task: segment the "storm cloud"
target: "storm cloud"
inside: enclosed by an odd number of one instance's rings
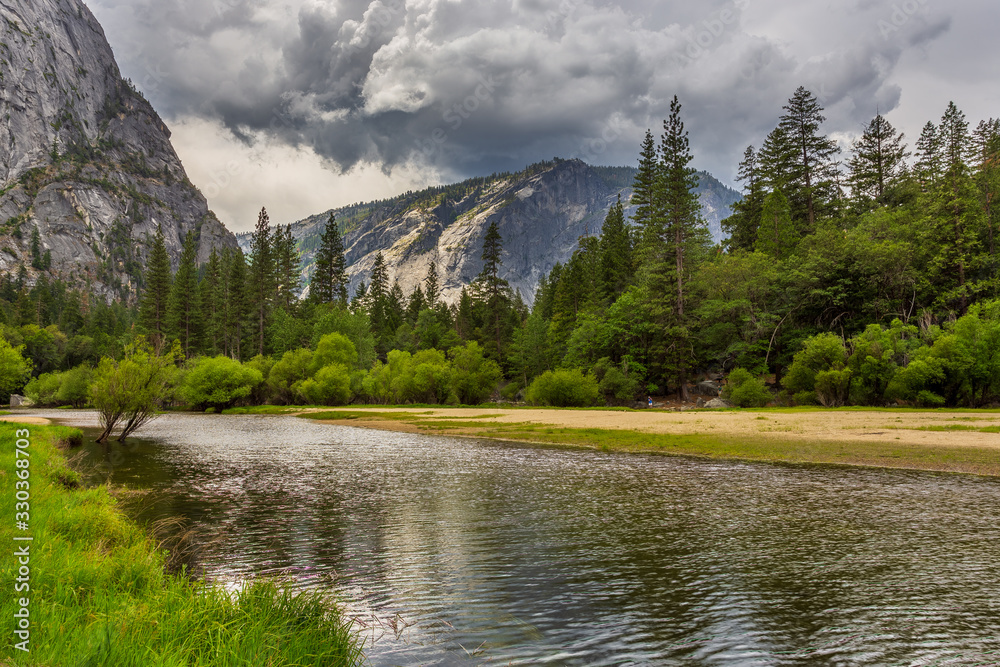
[[[985,77],[988,43],[967,45],[960,36],[986,23],[995,25],[999,10],[985,3],[942,3],[938,0],[852,0],[830,3],[795,3],[784,0],[711,0],[697,4],[676,0],[256,0],[92,0],[125,75],[130,76],[174,129],[197,128],[203,134],[185,134],[178,149],[195,175],[198,137],[217,127],[241,162],[251,154],[264,163],[294,151],[302,171],[322,170],[346,183],[359,174],[383,173],[387,189],[518,168],[551,156],[578,157],[595,164],[634,164],[644,130],[659,127],[674,94],[680,96],[698,165],[730,182],[745,145],[758,144],[775,124],[782,105],[799,84],[813,90],[827,110],[826,130],[846,144],[879,109],[912,135],[925,120],[939,117],[950,97],[929,100],[916,96],[907,114],[892,114],[910,103],[906,83],[924,78],[939,42],[952,44],[954,64],[974,53]],[[346,186],[343,193],[328,193],[324,208],[353,201],[359,193]],[[227,185],[221,214],[230,213],[241,187]],[[971,80],[959,107],[981,105]],[[214,139],[213,161],[223,159],[225,151]],[[955,78],[941,90],[953,96]],[[319,187],[315,173],[303,187]],[[286,219],[318,211],[294,211]]]

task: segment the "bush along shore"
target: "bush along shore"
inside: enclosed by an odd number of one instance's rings
[[[0,613],[8,621],[0,655],[1,665],[88,665],[149,667],[191,665],[247,666],[270,665],[356,665],[363,659],[357,638],[326,596],[319,592],[293,593],[282,589],[279,582],[254,579],[235,594],[166,570],[168,554],[122,512],[108,487],[83,488],[78,474],[69,468],[60,447],[82,435],[78,430],[61,427],[1,423],[0,450],[3,503],[7,516],[1,531],[4,543],[21,550],[18,555],[4,557],[2,579],[11,590],[0,598]]]

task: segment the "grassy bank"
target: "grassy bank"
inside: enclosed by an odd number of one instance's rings
[[[67,467],[65,457],[58,447],[80,431],[61,427],[0,423],[0,472],[4,521],[0,532],[5,548],[1,581],[10,588],[0,598],[0,614],[5,620],[0,661],[2,665],[173,667],[187,666],[354,665],[360,661],[360,650],[346,624],[321,594],[291,595],[269,581],[253,581],[235,596],[165,571],[165,556],[139,526],[124,516],[106,487],[80,488],[78,475]],[[30,428],[30,531],[15,531],[16,430]],[[12,622],[21,596],[30,599],[30,654],[16,649]],[[19,565],[10,554],[24,544],[30,544],[30,592],[13,592]],[[13,536],[33,536],[33,542],[14,542]]]
[[[575,419],[570,411],[515,411],[481,408],[467,410],[383,409],[343,409],[302,412],[300,416],[335,423],[398,430],[503,439],[615,451],[693,456],[707,458],[803,464],[810,463],[889,467],[1000,476],[1000,438],[997,425],[954,422],[974,419],[966,412],[914,413],[909,420],[897,411],[864,411],[861,425],[844,424],[839,431],[809,428],[809,424],[824,419],[840,420],[839,412],[801,411],[729,411],[712,415],[692,413],[655,413],[608,414],[604,422],[614,427],[596,428],[581,425],[602,421],[583,411]],[[983,413],[982,420],[994,420],[996,412]]]

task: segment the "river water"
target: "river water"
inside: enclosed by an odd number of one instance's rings
[[[106,448],[89,443],[79,463],[93,479],[152,489],[140,518],[181,517],[197,529],[203,548],[198,563],[208,578],[230,587],[257,574],[287,576],[298,586],[334,590],[357,621],[371,665],[1000,665],[1000,481],[969,476],[823,466],[784,466],[565,450],[486,441],[373,431],[276,416],[168,415],[151,422],[133,442]],[[77,426],[95,427],[93,412],[41,413]]]

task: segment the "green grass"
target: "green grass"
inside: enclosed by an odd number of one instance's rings
[[[13,589],[16,563],[11,556],[14,530],[15,430],[30,428],[30,532],[18,535],[31,535],[31,592],[18,594],[31,597],[31,653],[15,651],[10,630],[17,596],[6,594],[0,598],[0,612],[8,621],[0,656],[2,665],[173,667],[189,666],[324,665],[359,665],[362,656],[356,638],[331,601],[321,592],[293,594],[271,580],[251,580],[235,595],[166,571],[167,554],[121,511],[108,487],[80,488],[78,475],[66,466],[66,458],[56,445],[80,434],[74,429],[0,423],[0,473],[4,514],[0,538],[7,546],[0,576]]]

